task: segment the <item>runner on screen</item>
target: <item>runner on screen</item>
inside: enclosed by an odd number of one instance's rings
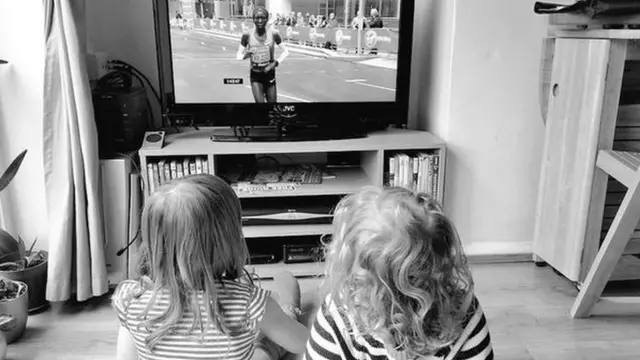
[[[282,63],[289,53],[279,33],[266,27],[269,17],[268,11],[263,7],[257,7],[253,13],[253,20],[255,28],[242,35],[236,58],[240,60],[250,59],[250,79],[253,96],[256,103],[276,103],[277,99],[276,74],[275,68]],[[279,57],[275,61],[275,49],[277,46],[282,52]]]

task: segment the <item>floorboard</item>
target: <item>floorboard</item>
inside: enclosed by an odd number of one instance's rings
[[[531,263],[473,264],[472,268],[478,295],[487,315],[491,330],[497,359],[519,360],[594,359],[610,360],[640,358],[640,317],[604,317],[576,320],[570,318],[569,311],[577,293],[575,286],[548,267],[538,267]],[[8,359],[14,360],[39,359],[55,360],[60,359],[81,359],[110,360],[114,358],[116,338],[117,320],[109,305],[108,296],[87,303],[56,306],[29,318],[27,331],[20,341],[9,346]],[[310,308],[317,298],[316,291],[318,280],[301,280],[305,308]],[[270,281],[265,281],[262,286],[270,288]]]

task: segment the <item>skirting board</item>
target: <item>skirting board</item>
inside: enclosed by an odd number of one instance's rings
[[[469,262],[473,264],[490,263],[521,262],[531,262],[533,257],[532,246],[532,242],[517,242],[483,242],[466,245],[463,245],[464,250]]]

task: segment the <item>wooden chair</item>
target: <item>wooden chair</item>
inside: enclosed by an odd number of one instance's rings
[[[629,249],[629,241],[640,220],[640,152],[629,152],[609,150],[599,150],[595,166],[611,176],[627,187],[627,191],[594,261],[590,268],[572,308],[571,313],[572,318],[582,318],[590,316],[597,304],[598,312],[609,314],[624,314],[629,315],[640,314],[640,297],[600,297],[616,266],[624,254],[633,253],[639,249]]]

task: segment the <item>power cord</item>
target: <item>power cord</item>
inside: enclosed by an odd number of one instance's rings
[[[149,87],[154,95],[159,104],[163,103],[159,94],[153,86],[150,81],[145,75],[132,65],[124,61],[115,59],[117,60],[109,60],[107,63],[110,68],[131,73],[133,75],[144,85],[145,81]]]
[[[124,61],[115,59],[107,61],[107,65],[116,74],[133,76],[137,79],[143,88],[149,87],[160,107],[162,108],[162,101],[161,97],[148,78],[140,71],[132,65]],[[120,88],[125,87],[131,87],[131,83],[130,79],[128,84],[124,83],[123,84],[111,83],[111,86],[115,85]],[[165,116],[161,117],[162,126],[167,127]],[[104,78],[110,77],[111,73],[104,76]],[[128,77],[118,76],[125,79]],[[100,79],[99,84],[100,85],[102,79]],[[118,77],[114,75],[114,78]],[[151,109],[150,103],[149,108]]]
[[[125,247],[120,249],[116,254],[116,256],[120,256],[132,246],[135,242],[135,241],[139,239],[140,235],[140,227],[138,227],[136,235],[129,241]]]

